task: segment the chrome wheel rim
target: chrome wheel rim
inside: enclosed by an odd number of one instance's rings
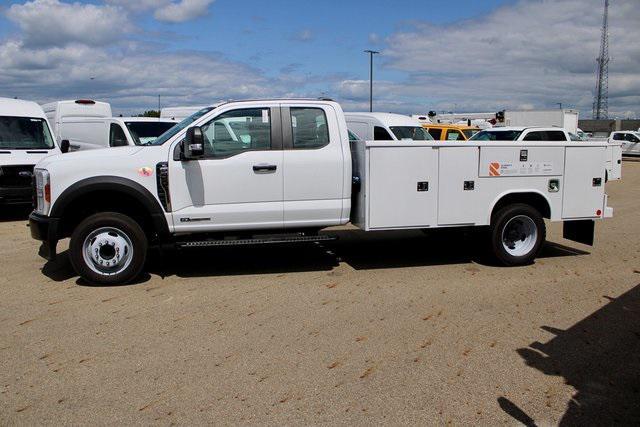
[[[534,249],[538,236],[538,232],[536,224],[530,217],[523,215],[519,215],[510,219],[505,225],[502,232],[502,241],[504,250],[510,255],[518,257],[527,255]]]
[[[127,234],[116,228],[112,227],[102,227],[90,233],[85,239],[83,243],[83,253],[84,261],[91,270],[101,275],[110,276],[123,272],[130,265],[133,255],[133,246],[131,241]]]

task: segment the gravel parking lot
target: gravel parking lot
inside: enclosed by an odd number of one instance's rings
[[[548,226],[549,242],[535,265],[513,268],[491,266],[468,238],[448,234],[396,233],[366,234],[342,228],[338,242],[320,245],[188,250],[150,261],[151,274],[135,284],[116,287],[91,287],[76,279],[64,252],[56,262],[47,263],[37,256],[38,243],[30,238],[24,212],[5,212],[0,223],[0,424],[158,424],[245,423],[278,424],[326,423],[457,424],[557,424],[640,423],[640,161],[624,161],[623,180],[607,184],[615,217],[597,225],[596,247],[592,248],[562,240],[560,224]]]

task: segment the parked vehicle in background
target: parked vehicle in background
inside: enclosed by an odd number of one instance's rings
[[[580,138],[564,129],[560,128],[524,127],[497,127],[483,130],[472,137],[470,141],[519,141],[521,142],[536,141],[565,142],[569,141],[584,142]],[[622,151],[621,144],[609,144],[605,153],[606,158],[605,169],[605,180],[616,180],[621,179],[621,173]]]
[[[32,178],[34,165],[45,157],[54,154],[60,154],[61,151],[55,142],[43,109],[36,102],[5,98],[0,98],[0,205],[13,204],[32,204]]]
[[[162,108],[160,112],[160,118],[174,120],[179,122],[190,116],[205,107],[203,106],[183,106],[179,107],[170,107]]]
[[[423,229],[479,226],[488,227],[487,240],[497,261],[505,265],[522,265],[534,261],[546,238],[544,218],[564,222],[564,236],[586,244],[593,244],[595,221],[614,215],[605,192],[603,163],[607,142],[452,142],[444,144],[430,140],[350,141],[347,123],[340,105],[329,100],[278,99],[228,102],[214,105],[187,118],[147,146],[74,153],[46,158],[35,169],[37,207],[30,217],[31,237],[43,241],[39,254],[48,259],[55,258],[57,241],[70,236],[69,253],[71,263],[80,276],[91,283],[112,284],[131,281],[143,270],[149,245],[173,245],[184,248],[329,241],[332,237],[318,230],[351,222],[365,231]],[[390,125],[412,128],[409,121]],[[229,123],[236,139],[228,134]]]
[[[563,128],[572,133],[577,135],[579,114],[578,110],[564,109],[554,109],[550,110],[514,111],[507,110],[497,115],[502,119],[501,124],[508,127],[556,127]]]
[[[65,138],[60,135],[68,133],[68,127],[73,128],[73,124],[67,126],[67,123],[74,123],[77,119],[98,118],[108,118],[112,117],[111,104],[88,99],[80,99],[78,100],[69,100],[57,101],[45,104],[42,107],[50,124],[51,124],[54,137],[58,143],[69,138]],[[78,148],[74,147],[74,149],[82,148],[82,144],[73,144],[80,147]],[[71,130],[72,135],[74,130]]]
[[[434,124],[422,123],[422,127],[426,129],[433,138],[434,140],[449,141],[467,141],[474,135],[480,131],[479,127],[455,124],[440,124],[442,123]]]
[[[423,128],[418,120],[409,116],[399,114],[387,113],[371,113],[352,112],[344,114],[349,129],[364,140],[378,140],[382,141],[401,140],[414,140],[418,141],[433,140],[427,131]]]
[[[610,134],[608,141],[611,143],[622,143],[622,154],[629,156],[640,156],[640,132],[628,131],[615,131]]]
[[[152,141],[178,123],[172,120],[147,117],[110,117],[106,118],[86,117],[65,117],[58,127],[58,136],[61,141],[69,141],[70,151],[75,151],[132,145],[143,145]]]

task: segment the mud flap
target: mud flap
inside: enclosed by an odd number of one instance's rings
[[[595,228],[595,220],[578,220],[576,221],[563,221],[563,237],[566,239],[587,245],[593,246],[594,242]]]

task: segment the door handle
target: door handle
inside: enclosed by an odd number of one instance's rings
[[[268,173],[272,173],[276,171],[277,170],[277,166],[276,165],[264,164],[253,165],[253,170],[255,173],[259,173],[263,174]]]

